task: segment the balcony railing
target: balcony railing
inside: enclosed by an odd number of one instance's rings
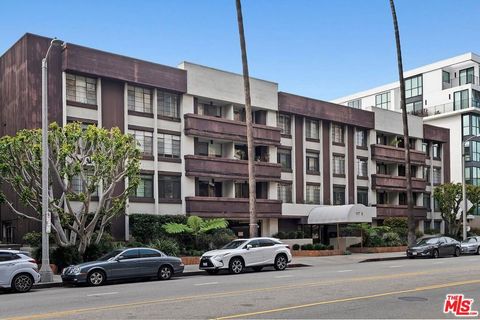
[[[389,217],[408,217],[408,205],[380,204],[376,204],[377,212],[377,218],[383,219]],[[414,216],[417,219],[425,219],[427,215],[427,208],[419,206],[415,206],[413,210]]]
[[[186,135],[203,137],[217,139],[236,141],[246,141],[246,123],[222,118],[193,114],[184,114],[185,124],[185,133]],[[253,127],[253,134],[256,145],[280,145],[280,140],[281,136],[279,128],[264,125],[254,124]]]
[[[372,174],[372,189],[379,190],[402,191],[406,191],[406,177],[400,176],[394,176],[378,174]],[[415,191],[425,191],[426,187],[426,180],[417,178],[412,178],[412,189]]]
[[[476,108],[480,108],[480,100],[474,99],[465,99],[455,102],[450,102],[443,104],[432,106],[426,107],[420,110],[416,110],[410,111],[407,113],[414,115],[422,117],[432,116],[435,115],[447,113],[464,109],[471,107]]]
[[[186,197],[186,209],[187,213],[203,217],[220,217],[230,219],[240,219],[245,220],[249,218],[249,198],[236,198],[214,197]],[[257,199],[256,202],[257,218],[277,218],[281,216],[281,200]]]
[[[376,144],[371,145],[372,159],[376,160],[393,163],[405,163],[405,152],[404,148],[400,148],[391,146]],[[421,165],[425,165],[426,159],[426,153],[418,150],[411,149],[410,152],[411,160],[412,164]]]
[[[227,179],[248,179],[248,161],[244,160],[218,158],[205,156],[189,155],[185,155],[185,164],[186,176],[205,177]],[[281,176],[281,164],[256,161],[255,164],[255,176],[258,181],[273,181],[280,180]]]
[[[443,89],[447,89],[463,85],[469,84],[480,85],[480,81],[479,77],[471,75],[466,75],[464,76],[458,77],[450,79],[450,81],[448,82],[443,82],[442,85]]]

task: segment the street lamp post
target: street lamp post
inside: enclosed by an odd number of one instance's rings
[[[50,213],[48,209],[49,205],[49,181],[48,146],[48,72],[47,59],[51,49],[54,46],[62,46],[64,42],[55,38],[51,42],[48,48],[45,56],[42,60],[42,260],[40,272],[41,278],[41,282],[53,282],[53,273],[50,266],[49,253],[49,237],[51,226],[51,222]]]
[[[462,194],[463,204],[462,225],[462,236],[464,241],[467,237],[467,218],[468,202],[466,198],[466,191],[465,170],[465,144],[470,141],[474,138],[480,137],[480,135],[475,135],[477,136],[472,136],[462,142]]]

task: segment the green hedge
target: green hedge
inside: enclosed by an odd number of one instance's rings
[[[150,243],[158,239],[164,238],[168,236],[162,228],[163,225],[169,223],[179,223],[183,224],[187,222],[187,217],[183,215],[160,215],[138,214],[130,215],[130,227],[132,235],[136,241],[143,243]]]

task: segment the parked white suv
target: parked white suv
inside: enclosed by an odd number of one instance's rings
[[[288,245],[284,244],[277,239],[264,237],[259,238],[243,239],[234,240],[218,250],[214,250],[204,253],[201,258],[199,268],[206,271],[210,274],[215,274],[224,269],[228,269],[230,273],[237,274],[241,273],[246,267],[252,267],[255,271],[259,271],[266,266],[273,266],[277,270],[284,270],[292,259],[292,256]]]
[[[10,289],[10,288],[17,292],[26,292],[30,291],[34,284],[40,281],[40,275],[38,271],[38,266],[35,260],[32,258],[25,252],[14,250],[0,250],[0,288]]]

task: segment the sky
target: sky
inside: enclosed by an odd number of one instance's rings
[[[394,81],[398,78],[393,27],[388,0],[242,0],[250,75],[257,78],[278,82],[279,90],[323,100],[330,100]],[[188,61],[224,70],[241,73],[241,58],[234,0],[84,0],[80,1],[50,0],[0,0],[0,56],[26,32],[58,38],[68,42],[176,67],[181,61]],[[405,70],[407,70],[467,52],[480,53],[478,14],[480,10],[480,0],[396,0]]]

